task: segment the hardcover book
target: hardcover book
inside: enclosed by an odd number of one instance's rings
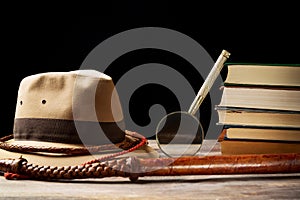
[[[227,69],[228,70],[226,79],[224,82],[225,85],[264,85],[286,87],[300,87],[300,64],[272,64],[260,63],[262,64],[256,63],[226,63]]]
[[[284,128],[260,127],[253,127],[249,126],[245,127],[241,126],[225,126],[224,129],[226,129],[226,138],[229,139],[235,139],[239,140],[244,139],[259,140],[280,141],[295,141],[300,142],[300,129],[296,129],[290,128],[292,129]]]
[[[265,109],[279,110],[294,111],[300,111],[300,90],[293,89],[273,88],[252,87],[232,86],[226,86],[222,88],[223,92],[219,106],[228,107],[244,108]]]
[[[267,154],[288,153],[300,153],[300,142],[298,141],[289,141],[281,140],[283,141],[270,140],[241,139],[229,139],[226,135],[226,129],[223,129],[223,130],[218,139],[219,142],[221,146],[221,153],[224,155],[246,154]]]
[[[284,127],[291,128],[300,128],[300,112],[298,111],[271,110],[260,109],[246,108],[240,108],[228,107],[216,106],[215,109],[218,113],[218,125],[231,125],[244,126],[265,127],[280,128]]]

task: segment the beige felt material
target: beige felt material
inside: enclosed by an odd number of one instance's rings
[[[88,74],[72,72],[49,72],[28,76],[21,81],[18,93],[15,118],[41,118],[60,119],[86,121],[113,122],[117,122],[123,120],[123,114],[118,95],[114,87],[114,84],[112,80],[109,76],[97,73],[99,77],[92,76],[88,76]]]

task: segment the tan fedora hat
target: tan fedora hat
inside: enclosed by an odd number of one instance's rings
[[[132,131],[126,130],[122,109],[119,97],[111,77],[95,70],[76,70],[68,72],[49,72],[32,75],[24,78],[21,82],[19,88],[14,121],[13,134],[1,138],[0,143],[0,159],[10,158],[15,159],[21,157],[25,158],[28,162],[40,165],[52,165],[57,166],[78,165],[87,162],[91,160],[100,159],[111,156],[134,156],[146,158],[158,157],[158,153],[147,144],[147,140],[141,135]]]

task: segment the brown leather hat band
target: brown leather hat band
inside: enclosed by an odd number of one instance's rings
[[[14,122],[14,140],[29,140],[49,142],[53,142],[73,144],[99,145],[103,144],[116,143],[122,142],[125,138],[124,125],[124,121],[116,122],[97,122],[79,121],[56,119],[27,118],[16,118]]]

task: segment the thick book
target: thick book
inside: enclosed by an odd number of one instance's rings
[[[300,142],[288,141],[282,141],[264,140],[260,140],[238,139],[230,139],[226,137],[226,129],[223,129],[223,130],[218,139],[219,144],[220,142],[221,149],[221,153],[224,155],[250,154],[270,154],[291,153],[300,153]]]
[[[264,109],[294,111],[300,111],[300,90],[293,88],[283,88],[261,87],[225,86],[221,87],[223,93],[220,102],[218,106],[226,107],[245,108]]]
[[[278,64],[256,63],[226,63],[225,65],[227,68],[227,76],[224,82],[225,85],[255,85],[289,87],[300,87],[300,64]]]
[[[226,125],[249,126],[257,127],[286,128],[300,128],[300,111],[292,111],[272,110],[248,108],[240,108],[228,107],[216,106],[215,109],[218,114],[218,125]]]
[[[251,139],[252,140],[262,140],[281,141],[295,141],[300,142],[300,129],[295,129],[281,128],[261,127],[240,126],[223,126],[226,130],[226,138],[228,139],[247,140]]]

